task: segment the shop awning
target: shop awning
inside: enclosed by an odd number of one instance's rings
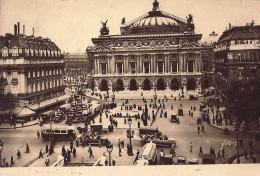
[[[26,107],[22,107],[24,108],[18,113],[17,113],[16,117],[20,118],[24,117],[28,117],[33,116],[37,113],[36,112]]]

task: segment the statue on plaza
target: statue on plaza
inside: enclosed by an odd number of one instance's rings
[[[102,27],[100,31],[101,35],[109,35],[109,28],[105,25],[107,25],[107,21],[109,20],[106,20],[106,22],[101,21]]]
[[[193,16],[190,14],[186,17],[187,21],[187,25],[186,30],[189,31],[194,31],[195,27],[193,21]]]

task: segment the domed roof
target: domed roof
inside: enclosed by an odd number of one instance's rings
[[[175,20],[171,18],[159,16],[150,16],[143,18],[137,21],[132,24],[133,27],[142,26],[159,25],[178,25],[178,22]]]
[[[187,21],[178,17],[165,12],[159,10],[159,2],[156,0],[153,4],[153,9],[146,14],[128,23],[123,23],[123,25],[121,28],[121,34],[125,35],[138,34],[144,34],[165,33],[181,33],[185,31],[187,27]]]

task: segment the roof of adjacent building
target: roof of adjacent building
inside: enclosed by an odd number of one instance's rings
[[[36,37],[32,36],[18,35],[6,34],[5,36],[1,36],[0,39],[0,47],[1,49],[5,47],[10,48],[16,47],[20,48],[35,49],[40,49],[44,50],[48,49],[51,50],[60,51],[59,47],[53,42],[49,39],[48,38]]]
[[[249,25],[251,26],[235,26],[228,30],[223,32],[223,33],[220,37],[217,43],[219,43],[218,44],[226,41],[237,40],[247,40],[260,39],[260,27],[259,25],[255,26],[253,25]]]

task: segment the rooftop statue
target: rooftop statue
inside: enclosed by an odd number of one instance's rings
[[[124,17],[123,16],[121,23],[123,26],[126,22],[126,21]]]
[[[186,18],[187,20],[187,25],[186,30],[189,31],[194,31],[195,28],[193,22],[193,17],[190,13]]]
[[[102,27],[100,31],[101,35],[108,35],[109,33],[109,29],[106,25],[108,20],[106,20],[106,22],[101,21]]]

